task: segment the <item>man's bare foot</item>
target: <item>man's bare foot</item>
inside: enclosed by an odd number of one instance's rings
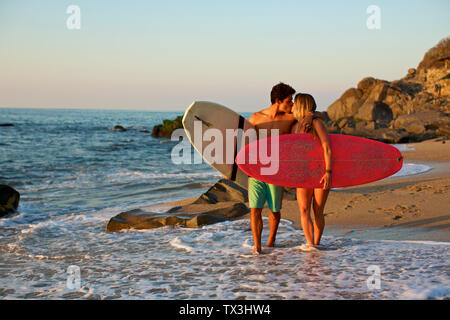
[[[273,242],[267,242],[266,245],[266,247],[275,247],[275,243]]]

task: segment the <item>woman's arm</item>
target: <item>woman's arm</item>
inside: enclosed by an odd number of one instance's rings
[[[326,173],[319,182],[324,184],[323,190],[330,188],[331,182],[332,154],[330,144],[329,136],[326,128],[322,121],[315,119],[313,122],[313,126],[320,140],[323,150],[325,163]]]
[[[297,129],[297,127],[298,121],[296,120],[291,127],[291,132],[290,130],[291,134],[292,134],[296,133]]]

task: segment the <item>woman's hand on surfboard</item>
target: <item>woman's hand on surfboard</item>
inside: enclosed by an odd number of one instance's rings
[[[321,177],[320,184],[323,184],[323,189],[329,189],[331,184],[331,174],[327,172],[326,172],[322,178]]]

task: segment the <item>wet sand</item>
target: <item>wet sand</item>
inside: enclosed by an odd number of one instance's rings
[[[337,235],[357,238],[393,240],[425,240],[450,242],[450,139],[443,143],[441,138],[407,145],[415,150],[402,152],[405,163],[427,164],[435,168],[425,173],[400,177],[392,177],[372,183],[330,191],[324,212],[326,224],[324,235]],[[295,227],[301,228],[298,206],[296,200],[284,200],[281,212],[282,219],[287,219],[292,221]],[[189,205],[194,199],[186,200],[165,204],[169,206]],[[200,205],[194,205],[191,210],[206,210]],[[269,215],[266,207],[263,211],[264,216]],[[242,218],[249,219],[249,213]]]

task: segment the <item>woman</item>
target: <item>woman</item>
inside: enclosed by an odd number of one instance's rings
[[[308,246],[316,246],[320,245],[320,240],[324,230],[325,222],[323,213],[326,201],[329,193],[331,182],[331,151],[329,137],[325,126],[321,118],[323,118],[320,114],[315,112],[316,108],[316,104],[314,99],[311,95],[299,93],[295,96],[294,103],[292,110],[294,116],[298,122],[292,128],[291,133],[312,133],[315,139],[319,139],[323,148],[325,164],[325,173],[319,182],[324,185],[322,189],[304,188],[297,188],[297,199],[301,216],[301,223]],[[314,227],[310,215],[311,205],[312,205],[314,214]]]

